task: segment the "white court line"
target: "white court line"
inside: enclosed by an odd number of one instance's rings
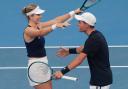
[[[80,46],[45,46],[45,48],[62,48],[60,47],[69,48],[73,48],[78,47]],[[25,47],[21,46],[22,47],[14,46],[16,47],[11,47],[7,46],[9,47],[0,47],[0,49],[25,49]],[[109,48],[123,48],[128,47],[128,45],[109,45]]]
[[[27,67],[0,67],[0,70],[13,69],[27,69]],[[78,47],[80,46],[47,46],[44,48],[60,48],[62,47],[67,48],[71,48]],[[128,45],[110,45],[109,48],[123,48],[128,47]],[[25,49],[25,47],[0,47],[0,49]],[[110,66],[113,68],[128,68],[128,66]],[[81,69],[90,68],[88,66],[80,66],[76,68]],[[62,68],[65,66],[61,66],[59,67],[51,67],[57,69]]]
[[[27,69],[29,67],[0,67],[0,70],[10,70],[23,69]],[[88,66],[81,66],[77,67],[77,69],[88,69],[90,67]],[[128,66],[111,66],[111,68],[128,68]],[[60,66],[56,67],[58,66],[54,66],[51,68],[56,69],[64,68],[64,66]]]

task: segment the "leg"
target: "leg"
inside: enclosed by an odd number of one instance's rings
[[[46,83],[34,86],[35,89],[52,89],[52,81],[50,81],[46,82]]]
[[[94,86],[90,85],[90,89],[101,89],[97,86]]]
[[[110,85],[105,86],[101,87],[101,89],[110,89]]]
[[[90,89],[110,89],[110,85],[99,87],[101,86],[94,86],[90,85]]]

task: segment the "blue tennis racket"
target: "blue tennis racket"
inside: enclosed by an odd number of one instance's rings
[[[80,10],[85,11],[87,9],[92,7],[100,2],[102,0],[85,0],[80,8]],[[70,22],[73,18],[72,16],[71,18],[70,18],[65,22]],[[80,12],[79,14],[81,14]]]
[[[84,11],[89,8],[99,3],[101,0],[85,0],[81,7],[79,8],[83,11]]]

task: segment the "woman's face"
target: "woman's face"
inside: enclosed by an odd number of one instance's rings
[[[42,14],[36,14],[29,16],[29,19],[34,22],[37,23],[39,23],[42,16]]]

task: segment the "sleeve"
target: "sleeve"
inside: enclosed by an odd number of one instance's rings
[[[84,48],[82,52],[88,55],[88,54],[92,53],[97,52],[97,51],[99,47],[99,45],[97,44],[99,44],[97,40],[94,38],[89,38],[85,43]]]

